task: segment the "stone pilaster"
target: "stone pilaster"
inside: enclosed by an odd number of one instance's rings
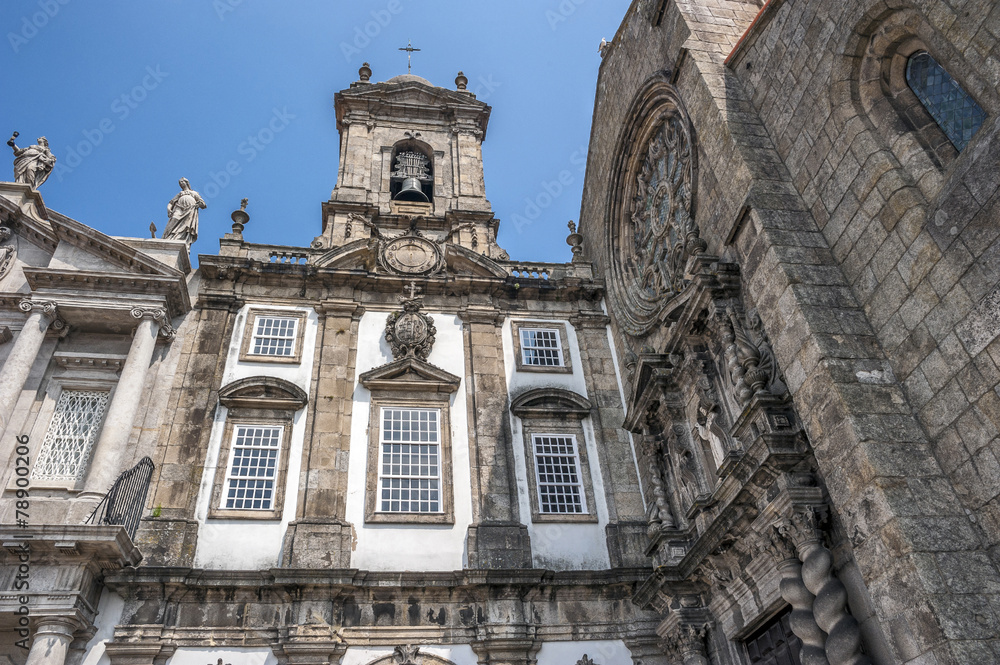
[[[346,522],[347,475],[352,413],[358,326],[364,308],[352,300],[326,300],[315,308],[320,315],[320,333],[317,338],[312,377],[313,392],[302,466],[307,471],[300,489],[299,513],[286,532],[282,565],[290,567],[325,567],[346,568],[350,566],[351,525]]]
[[[621,391],[608,336],[609,317],[600,312],[581,312],[570,319],[577,337],[582,369],[592,407],[591,417],[609,513],[609,523],[605,529],[612,567],[643,567],[649,563],[644,553],[647,526],[630,433],[619,427],[625,416],[622,405]]]
[[[174,334],[165,311],[158,309],[151,310],[136,308],[131,311],[131,316],[139,321],[129,352],[105,418],[100,437],[95,447],[95,453],[86,485],[86,490],[100,493],[107,492],[121,470],[121,459],[130,437],[158,335],[162,333],[166,338],[172,338]]]
[[[0,372],[0,428],[6,429],[11,415],[29,374],[48,329],[57,319],[56,306],[54,302],[25,300],[18,305],[21,311],[28,313],[28,317],[11,350]]]
[[[519,520],[509,416],[509,399],[502,355],[502,316],[492,307],[470,307],[460,313],[464,323],[466,366],[466,397],[468,405],[473,486],[474,522],[469,531],[468,550],[470,568],[531,568],[531,549],[526,527]]]

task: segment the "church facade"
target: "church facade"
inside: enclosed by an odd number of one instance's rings
[[[216,253],[188,261],[203,201],[182,178],[165,239],[112,237],[46,207],[39,190],[54,162],[46,144],[17,148],[16,183],[0,183],[0,446],[5,454],[0,654],[14,665],[683,665],[1000,662],[1000,300],[997,130],[1000,15],[989,3],[793,2],[635,0],[602,54],[579,229],[569,224],[570,263],[521,263],[501,249],[481,165],[491,108],[472,95],[461,72],[450,89],[409,74],[374,83],[369,66],[333,100],[341,145],[337,182],[309,247],[253,244],[252,209],[245,200]]]

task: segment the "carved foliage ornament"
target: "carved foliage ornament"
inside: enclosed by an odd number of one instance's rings
[[[661,77],[657,77],[642,90],[631,110],[632,123],[623,134],[615,166],[618,180],[609,212],[609,242],[613,297],[611,301],[626,331],[633,336],[644,336],[660,322],[660,315],[669,303],[688,284],[684,270],[689,257],[704,252],[707,246],[694,222],[694,203],[696,180],[696,157],[690,119],[674,87]]]

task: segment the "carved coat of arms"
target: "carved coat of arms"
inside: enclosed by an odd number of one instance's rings
[[[435,341],[436,330],[432,318],[419,311],[423,300],[415,295],[416,285],[411,284],[409,297],[403,297],[401,303],[404,311],[391,313],[386,320],[385,338],[390,347],[395,361],[407,357],[415,357],[426,362]]]

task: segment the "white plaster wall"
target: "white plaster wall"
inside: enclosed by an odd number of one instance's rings
[[[216,663],[220,657],[223,663],[231,663],[235,665],[277,665],[278,661],[270,649],[265,647],[249,648],[230,647],[224,648],[201,648],[179,647],[166,662],[166,665],[203,665]]]
[[[228,410],[220,405],[214,418],[205,469],[200,485],[196,516],[200,523],[194,566],[208,569],[251,570],[271,568],[279,564],[283,538],[288,524],[295,516],[306,420],[310,404],[298,411],[293,420],[283,507],[281,520],[228,520],[206,519],[218,466],[228,464],[228,459],[218,459]],[[238,314],[227,355],[222,385],[250,376],[268,376],[284,379],[300,387],[309,393],[318,322],[317,313],[311,309],[266,305],[267,309],[307,313],[301,363],[293,364],[239,361],[239,355],[249,308],[262,306],[248,303]]]
[[[114,628],[120,622],[124,606],[124,599],[106,588],[102,592],[98,605],[98,612],[95,622],[96,632],[85,648],[83,660],[80,665],[110,665],[110,659],[105,652],[105,644],[113,639]]]
[[[346,506],[346,520],[354,525],[357,537],[351,560],[352,567],[364,570],[387,571],[450,571],[464,569],[466,562],[465,541],[468,527],[472,520],[471,479],[465,387],[465,361],[462,323],[456,315],[430,314],[437,330],[436,341],[427,362],[464,379],[457,391],[450,396],[450,412],[454,511],[455,523],[451,525],[416,524],[412,525],[366,524],[364,517],[369,435],[370,391],[360,384],[358,377],[363,373],[392,361],[391,351],[384,339],[385,322],[389,312],[366,311],[359,322]]]
[[[575,665],[585,654],[597,665],[634,665],[630,651],[621,639],[594,641],[564,641],[544,642],[537,655],[537,665]]]
[[[556,570],[597,570],[610,568],[605,531],[609,518],[595,435],[590,417],[583,419],[584,441],[577,443],[586,447],[595,505],[588,505],[588,513],[597,515],[598,523],[533,523],[531,519],[531,501],[523,430],[520,418],[510,414],[519,509],[521,520],[527,527],[531,541],[533,563],[535,567]],[[505,320],[502,332],[504,360],[508,389],[511,399],[530,389],[552,387],[570,390],[589,399],[580,354],[578,338],[571,324],[565,320],[517,318]],[[567,332],[572,373],[517,372],[516,367],[514,341],[511,320],[552,323],[563,323]]]
[[[440,657],[458,665],[478,665],[479,661],[471,646],[466,644],[448,645],[428,645],[420,644],[419,649],[421,654],[428,654]],[[364,665],[393,654],[393,647],[349,647],[340,661],[340,665]]]

